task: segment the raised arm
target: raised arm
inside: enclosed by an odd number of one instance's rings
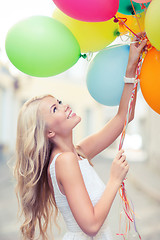
[[[133,83],[126,83],[124,86],[123,92],[121,98],[118,111],[115,117],[108,122],[100,131],[88,137],[78,144],[79,151],[83,153],[88,159],[91,159],[106,148],[113,143],[120,134],[122,132],[128,107],[129,100],[131,96],[133,88]],[[126,71],[126,77],[130,78],[134,78],[136,73],[136,69],[141,52],[146,49],[145,48],[147,42],[146,40],[142,40],[140,44],[137,40],[137,43],[135,37],[132,44],[131,42],[129,57],[128,63]],[[134,116],[134,112],[136,99],[136,93],[133,101],[132,110],[132,112],[129,121],[133,120]],[[139,34],[140,38],[143,34]]]
[[[90,199],[84,183],[83,179],[76,156],[71,152],[64,153],[59,156],[56,161],[56,174],[58,182],[62,185],[69,205],[73,215],[76,221],[84,233],[90,236],[96,235],[107,217],[117,192],[121,184],[127,173],[129,168],[122,150],[117,154],[117,155],[112,164],[111,169],[109,181],[105,189],[105,190],[100,199],[94,207]]]

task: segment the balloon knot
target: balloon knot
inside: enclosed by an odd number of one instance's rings
[[[119,19],[115,16],[114,15],[114,20],[112,20],[116,23],[119,22]]]
[[[87,60],[88,61],[90,61],[93,55],[93,53],[91,52],[89,52],[85,54],[80,54],[80,58],[81,57]]]
[[[115,37],[116,36],[120,36],[120,32],[116,29],[114,32]]]
[[[87,54],[80,54],[80,58],[81,57],[85,59],[87,58]]]

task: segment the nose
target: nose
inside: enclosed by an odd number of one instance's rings
[[[64,104],[63,107],[64,105],[65,112],[70,108],[69,104]]]

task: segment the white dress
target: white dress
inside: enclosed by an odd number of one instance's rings
[[[50,170],[49,168],[52,184],[54,189],[55,199],[58,208],[63,216],[64,219],[67,226],[68,232],[64,235],[63,240],[92,240],[90,239],[97,240],[111,240],[111,234],[108,226],[106,220],[103,225],[99,231],[96,236],[92,237],[89,236],[84,233],[79,226],[76,221],[70,209],[66,196],[62,194],[59,188],[56,178],[55,166],[55,162],[57,158],[61,153],[58,153],[54,158],[52,162],[51,161]],[[105,185],[99,177],[92,166],[89,163],[87,159],[83,159],[78,161],[85,185],[93,206],[97,203],[104,191],[105,187]]]

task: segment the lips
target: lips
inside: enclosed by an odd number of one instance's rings
[[[70,110],[68,115],[67,118],[68,120],[70,118],[72,114],[72,110]]]
[[[72,110],[70,110],[68,115],[67,118],[68,119],[72,117],[76,116],[76,113],[73,113]]]

